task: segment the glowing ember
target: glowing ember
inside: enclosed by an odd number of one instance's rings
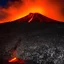
[[[16,63],[14,62],[20,63],[24,63],[24,60],[19,59],[15,57],[11,59],[7,62],[10,62],[13,63],[11,62]]]
[[[17,58],[15,57],[11,59],[10,58],[9,62],[16,62],[17,60]]]

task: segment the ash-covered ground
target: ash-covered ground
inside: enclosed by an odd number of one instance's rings
[[[4,58],[7,59],[11,57],[12,57],[12,53],[11,55],[10,52],[14,47],[16,43],[20,38],[21,40],[21,41],[16,49],[16,57],[20,59],[28,60],[32,60],[38,63],[39,64],[64,64],[64,24],[62,23],[38,23],[38,21],[35,25],[35,22],[31,23],[26,23],[12,22],[14,23],[2,24],[0,26],[0,59]]]

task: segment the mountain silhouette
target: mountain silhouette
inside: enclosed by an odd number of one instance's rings
[[[25,22],[29,22],[27,23],[34,22],[58,22],[58,21],[51,19],[41,14],[37,13],[29,13],[28,15],[24,17],[17,20],[15,21]]]
[[[49,23],[51,25],[54,23],[59,23],[59,21],[54,20],[47,17],[41,14],[37,13],[29,13],[28,15],[21,18],[13,21],[11,22],[4,23],[0,24],[0,28],[2,31],[1,32],[7,31],[13,28],[13,27],[17,29],[21,29],[20,28],[23,30],[28,30],[26,29],[30,30],[36,28],[34,29],[38,29],[39,27],[39,30],[41,26],[42,28],[45,24],[47,26],[48,25],[49,27]]]

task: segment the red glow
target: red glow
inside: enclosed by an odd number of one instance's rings
[[[24,60],[21,60],[15,57],[11,59],[7,62],[13,63],[17,62],[18,63],[24,63]]]
[[[59,9],[60,9],[60,5],[56,3],[56,5],[53,5],[52,3],[50,3],[50,0],[34,0],[33,2],[32,0],[23,0],[23,3],[18,3],[18,2],[12,3],[10,4],[10,6],[6,9],[5,8],[0,8],[0,15],[3,15],[2,10],[3,12],[6,12],[4,13],[5,17],[4,18],[0,19],[0,23],[4,23],[4,22],[11,22],[13,21],[21,18],[29,14],[29,13],[35,13],[36,12],[36,13],[39,13],[53,19],[64,22],[64,16],[60,14]],[[5,14],[5,13],[7,13]],[[29,22],[30,22],[30,21]]]
[[[15,57],[11,59],[10,58],[9,62],[16,62],[18,59]]]

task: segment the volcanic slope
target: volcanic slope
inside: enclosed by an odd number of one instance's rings
[[[64,23],[59,23],[59,22],[46,17],[40,14],[36,13],[30,13],[30,14],[24,17],[13,22],[6,23],[2,24],[0,24],[0,60],[1,58],[10,59],[8,58],[12,57],[13,54],[10,54],[11,51],[10,50],[14,48],[15,48],[16,53],[15,55],[20,59],[28,60],[32,60],[40,64],[40,63],[42,64],[43,61],[43,64],[51,63],[60,64],[64,63],[64,59],[63,61],[64,57],[64,30],[63,32],[64,28]],[[19,45],[15,47],[16,43],[16,41],[17,43],[20,38],[21,40],[21,41]]]

